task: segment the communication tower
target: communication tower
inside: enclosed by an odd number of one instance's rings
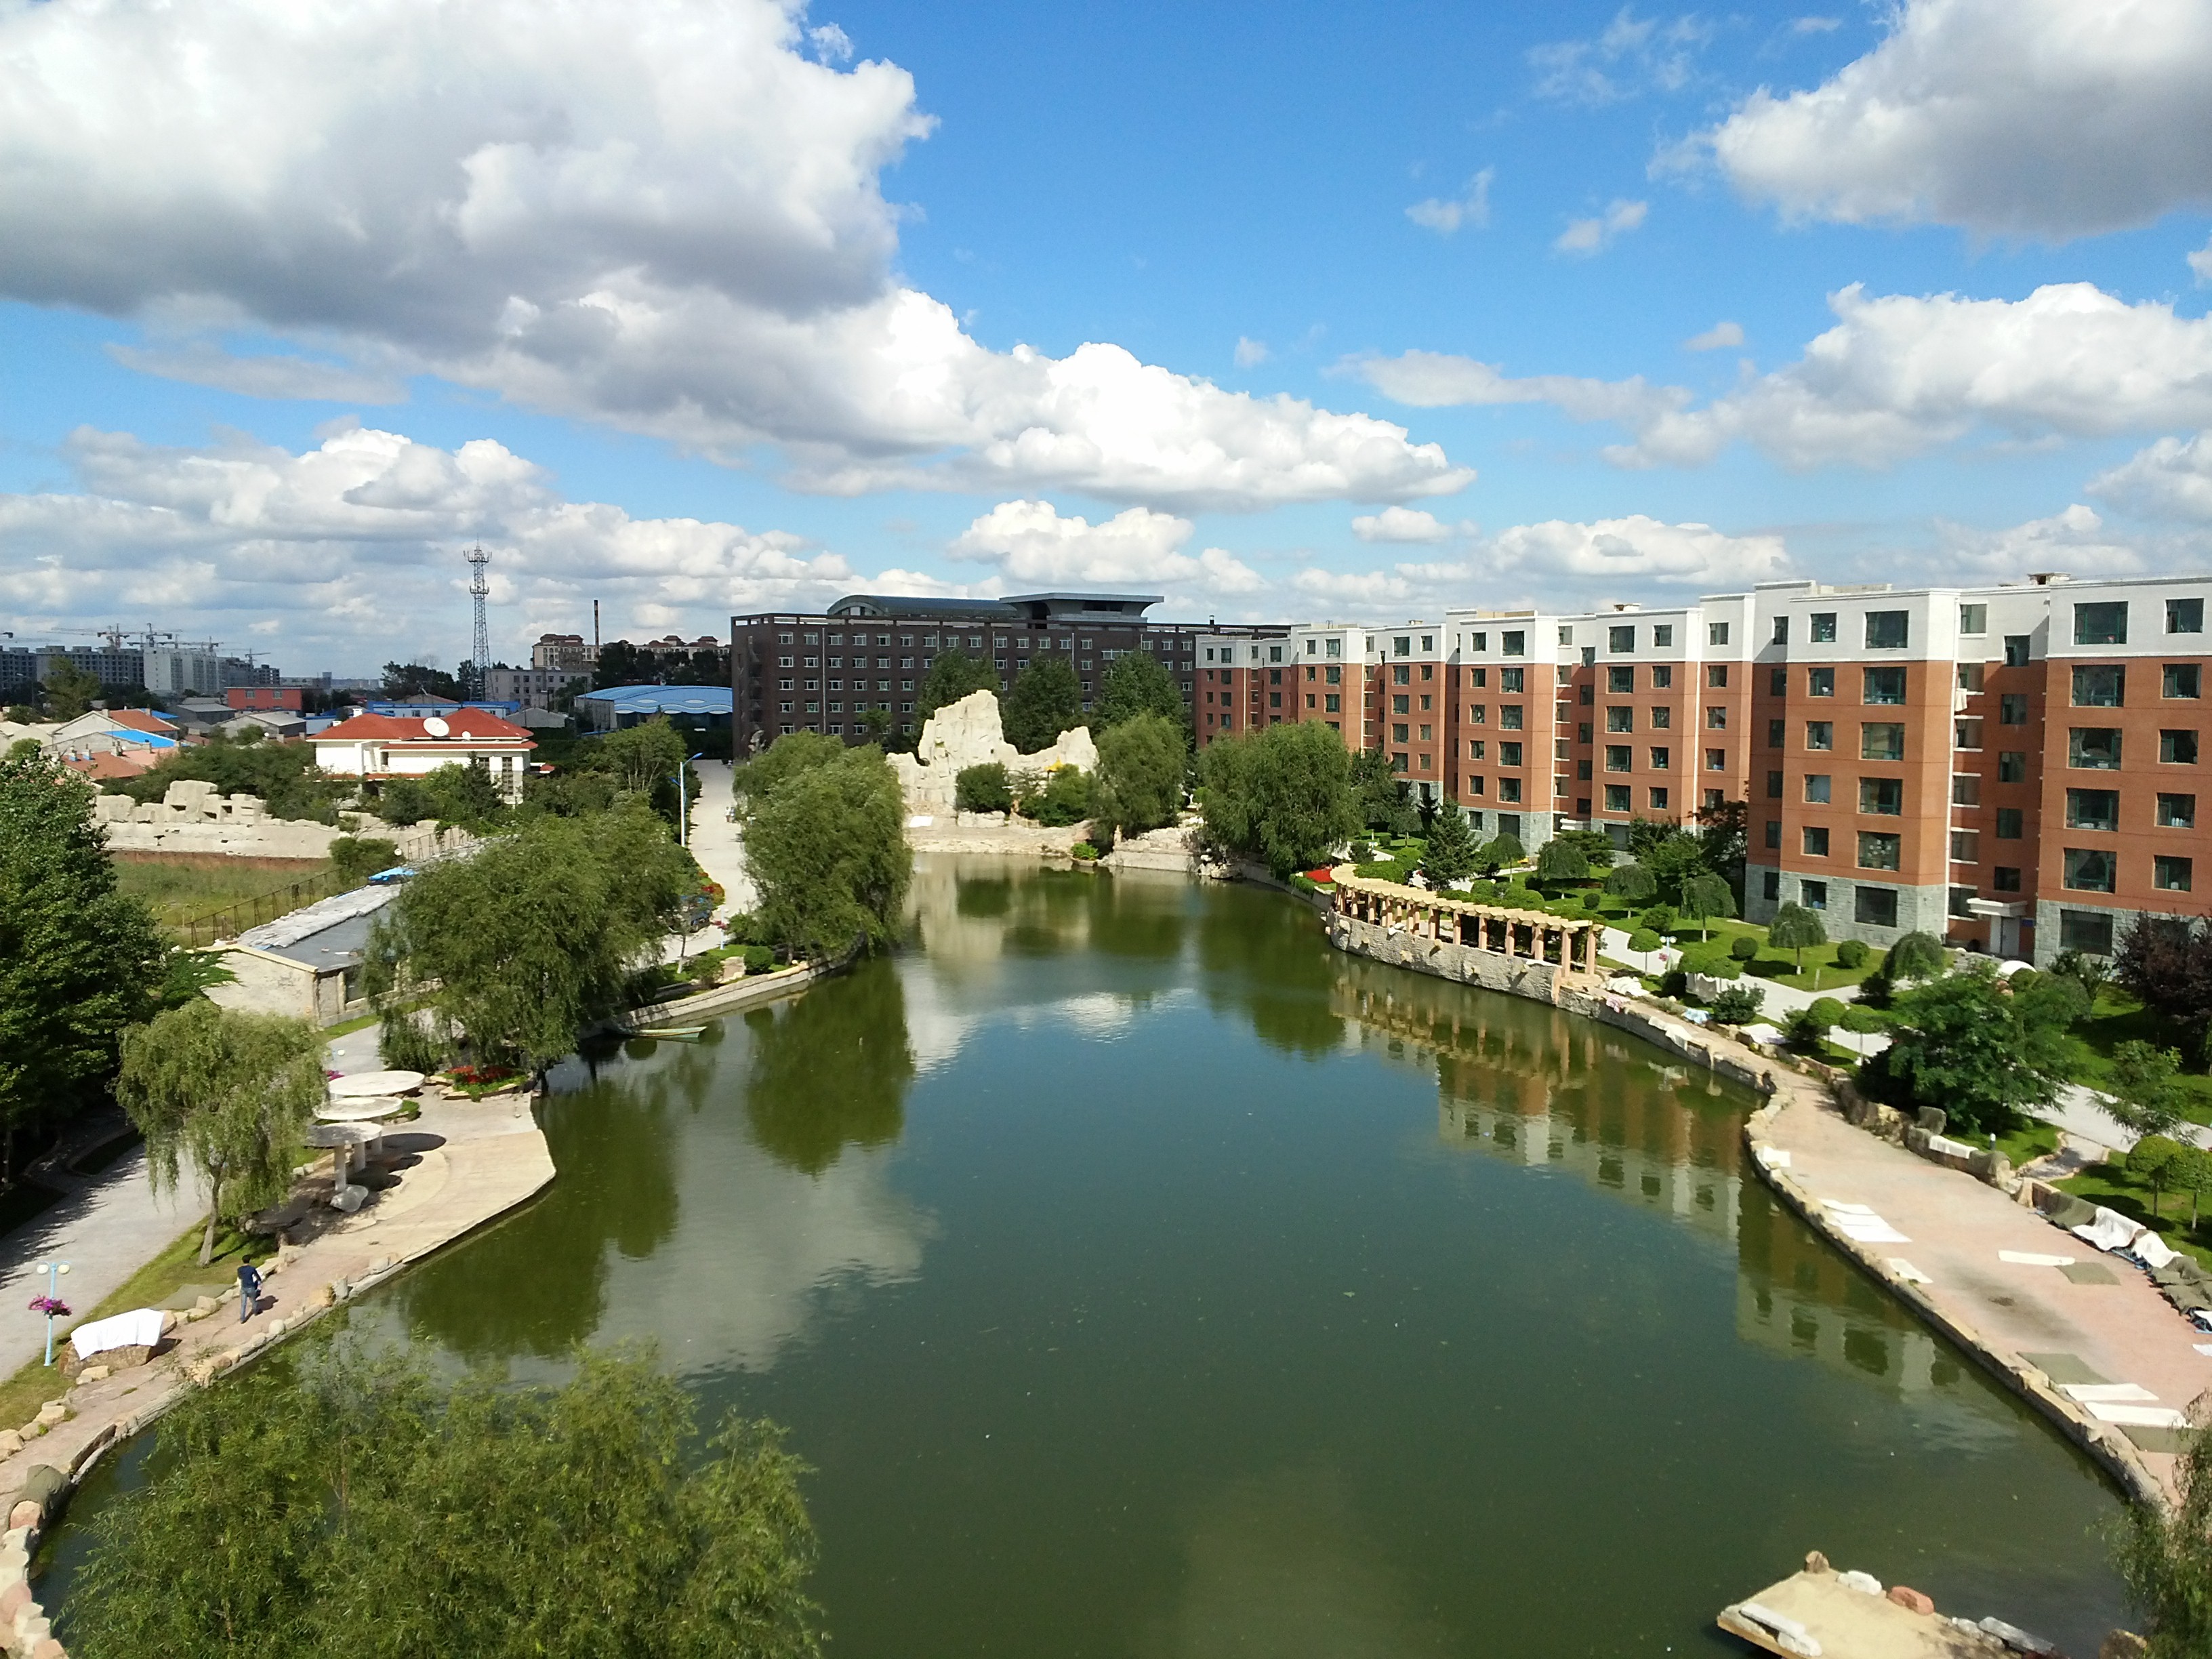
[[[475,696],[482,696],[487,683],[486,672],[490,665],[487,605],[489,588],[486,570],[491,556],[479,544],[469,549],[465,556],[473,570],[469,590],[472,601],[473,636],[469,690]]]

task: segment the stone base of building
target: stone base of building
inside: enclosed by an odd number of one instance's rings
[[[1913,887],[1866,880],[1855,876],[1810,877],[1747,861],[1745,920],[1765,926],[1784,903],[1798,902],[1820,914],[1831,942],[1856,939],[1884,950],[1910,932],[1920,931],[1943,939],[1951,926],[1948,886]],[[1871,896],[1866,908],[1874,915],[1893,916],[1891,921],[1862,919],[1861,889]],[[1808,882],[1825,889],[1813,903],[1803,890]]]

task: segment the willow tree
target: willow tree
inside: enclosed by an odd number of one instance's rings
[[[696,866],[656,816],[635,802],[626,808],[578,819],[544,817],[481,846],[471,857],[441,861],[412,879],[372,932],[365,954],[363,988],[386,1020],[388,1059],[398,1064],[414,1021],[425,1015],[437,1045],[465,1044],[476,1061],[539,1072],[572,1050],[583,1027],[623,1006],[630,976],[677,927],[682,904],[696,886]]]
[[[828,761],[796,769],[752,799],[744,833],[746,862],[760,893],[756,920],[785,949],[819,960],[834,960],[888,945],[896,932],[912,872],[912,854],[904,836],[904,807],[898,781],[880,751],[865,745]]]
[[[125,1038],[115,1095],[145,1140],[150,1180],[156,1194],[175,1188],[187,1164],[207,1185],[209,1208],[199,1256],[200,1266],[211,1263],[218,1222],[233,1221],[283,1200],[289,1192],[307,1128],[325,1093],[322,1037],[304,1020],[225,1010],[201,996],[131,1030]]]
[[[1176,821],[1182,805],[1188,754],[1182,728],[1157,713],[1145,712],[1103,729],[1097,738],[1099,758],[1092,802],[1092,822],[1120,838],[1169,825]]]

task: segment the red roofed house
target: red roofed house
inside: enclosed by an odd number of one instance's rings
[[[356,775],[373,782],[399,777],[420,778],[446,764],[470,764],[484,768],[508,800],[518,799],[535,740],[528,731],[480,709],[458,706],[449,715],[416,718],[362,714],[310,736],[320,769],[333,775]]]

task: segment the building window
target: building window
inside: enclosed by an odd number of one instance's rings
[[[1770,819],[1764,823],[1764,844],[1767,848],[1778,850],[1781,845],[1783,826],[1779,819]]]
[[[1970,918],[1973,914],[1970,907],[1970,901],[1974,897],[1975,889],[1971,886],[1953,886],[1949,891],[1948,911],[1952,917]]]
[[[1905,757],[1905,726],[1900,723],[1863,723],[1862,726],[1862,758],[1868,759],[1902,761]]]
[[[1608,630],[1608,650],[1617,653],[1632,653],[1635,649],[1635,629],[1632,626],[1613,626]]]
[[[1632,694],[1634,690],[1635,672],[1633,666],[1610,666],[1607,670],[1607,690],[1609,693],[1618,695]]]
[[[1526,633],[1520,630],[1509,630],[1501,632],[1502,654],[1511,657],[1526,655]]]
[[[1832,697],[1835,694],[1835,670],[1832,667],[1815,667],[1807,670],[1807,695],[1812,697]]]
[[[1654,729],[1671,729],[1671,709],[1664,707],[1654,707],[1650,711],[1649,725]]]
[[[1787,671],[1785,666],[1775,666],[1770,670],[1769,679],[1770,696],[1779,698],[1786,696],[1787,679]]]
[[[1480,760],[1486,757],[1486,744],[1482,740],[1472,740],[1469,744],[1471,759]]]
[[[1407,666],[1401,665],[1392,666],[1392,684],[1401,685],[1409,684],[1410,681],[1410,672]]]
[[[1769,770],[1766,775],[1766,798],[1779,799],[1783,795],[1784,773],[1779,770]]]
[[[1778,615],[1774,619],[1772,643],[1778,645],[1787,645],[1790,635],[1790,620],[1787,615]]]
[[[1728,725],[1726,707],[1722,705],[1708,705],[1705,710],[1707,729],[1725,730]]]
[[[2168,699],[2198,699],[2201,695],[2201,668],[2196,664],[2168,664],[2164,666],[2162,680],[2162,695]]]
[[[1516,704],[1505,704],[1499,707],[1501,729],[1510,730],[1524,730],[1524,705]],[[1425,708],[1427,700],[1424,699]]]
[[[1666,811],[1668,807],[1669,793],[1667,787],[1653,787],[1648,790],[1650,806],[1656,811]]]
[[[1997,781],[2001,783],[2024,783],[2027,777],[2027,757],[2025,751],[1999,751]]]
[[[1670,624],[1657,624],[1653,627],[1653,642],[1655,648],[1663,649],[1671,648],[1674,642],[1674,627]]]
[[[1711,748],[1705,750],[1707,769],[1712,771],[1725,771],[1727,768],[1726,750],[1719,748]]]
[[[1894,832],[1861,831],[1857,836],[1857,866],[1862,868],[1892,871],[1899,870],[1901,860],[1901,836]]]
[[[2074,605],[2073,642],[2077,645],[2117,645],[2127,643],[2128,605],[2125,601],[2080,603]]]
[[[1467,793],[1473,796],[1480,797],[1485,794],[1486,787],[1486,779],[1476,775],[1467,781]]]
[[[1902,781],[1899,779],[1861,778],[1859,811],[1873,815],[1897,816],[1902,813],[1904,794]]]
[[[2076,665],[2072,671],[2072,704],[2075,707],[2118,708],[2124,706],[2124,668],[2117,665]]]
[[[2191,890],[2192,860],[2187,857],[2158,855],[2154,858],[2154,886],[2160,890],[2184,892]]]
[[[1516,803],[1522,799],[1522,781],[1516,778],[1501,778],[1498,798],[1502,802]]]
[[[2111,893],[2115,890],[2116,859],[2112,852],[2103,849],[2065,848],[2063,856],[2063,885],[2069,890]]]
[[[1982,750],[1984,738],[1984,720],[1975,718],[1957,720],[1954,725],[1954,748],[1960,750],[1977,751]]]
[[[1728,685],[1728,665],[1723,664],[1714,664],[1707,665],[1706,682],[1709,688],[1723,689]]]
[[[1394,753],[1392,757],[1392,764],[1395,770],[1401,774],[1409,771],[1409,758],[1407,753],[1401,751]]]
[[[1950,831],[1949,857],[1953,862],[1978,863],[1978,832],[1972,830]]]
[[[2022,871],[2017,866],[1994,866],[1991,872],[1992,890],[2002,892],[2018,892],[2022,890]]]
[[[1855,890],[1855,919],[1859,924],[1893,928],[1897,924],[1898,898],[1894,889],[1863,885]]]
[[[1836,641],[1838,633],[1838,612],[1811,613],[1808,618],[1808,639],[1812,643],[1832,643]]]
[[[2160,793],[2156,801],[2156,822],[2159,827],[2169,828],[2194,829],[2196,796],[2192,793]]]
[[[1403,723],[1398,723],[1392,726],[1392,741],[1401,743],[1408,741],[1408,726]]]
[[[2028,698],[2025,694],[2008,693],[2000,696],[2000,724],[2006,726],[2024,726],[2029,721]]]
[[[1806,748],[1809,750],[1827,751],[1833,750],[1833,728],[1832,721],[1809,721],[1806,727]]]
[[[1986,635],[1987,630],[1987,605],[1984,604],[1962,604],[1960,607],[1960,631],[1962,635],[1974,636]]]
[[[1709,788],[1703,792],[1704,806],[1709,810],[1718,810],[1724,805],[1725,798],[1723,790]]]
[[[1984,691],[1984,665],[1979,662],[1958,664],[1956,672],[1957,688],[1974,695]]]
[[[2068,828],[2115,832],[2118,830],[2119,796],[2118,791],[2069,788],[2066,792],[2066,824]]]
[[[1632,769],[1632,749],[1626,745],[1607,745],[1605,750],[1605,769],[1609,772],[1626,772]]]
[[[1632,708],[1628,706],[1609,706],[1606,712],[1606,728],[1608,732],[1619,733],[1633,732],[1634,728]]]
[[[2032,658],[2032,635],[2006,635],[2004,639],[2004,663],[2007,667],[2023,667],[2028,665]]]
[[[1905,649],[1909,643],[1909,612],[1901,610],[1866,612],[1864,639],[1868,649]]]
[[[1952,781],[1952,801],[1954,805],[1972,806],[1978,805],[1980,799],[1980,777],[1972,774],[1960,774],[1954,776]]]
[[[1830,775],[1807,775],[1804,782],[1804,799],[1808,804],[1829,804],[1832,799],[1832,784]]]
[[[1671,690],[1672,679],[1672,665],[1658,665],[1650,669],[1650,684],[1653,690]]]
[[[1714,647],[1726,647],[1729,641],[1729,623],[1723,622],[1708,623],[1708,633],[1709,645]]]
[[[2166,631],[2169,634],[2200,634],[2203,632],[2203,599],[2168,599],[2166,604]]]
[[[2113,941],[2113,920],[2108,912],[2063,909],[2059,912],[2061,947],[2098,956],[2111,956]]]
[[[1504,767],[1517,768],[1522,764],[1522,756],[1523,745],[1517,742],[1500,742],[1500,764]]]
[[[2018,840],[2023,837],[2024,816],[2021,809],[2014,807],[1998,807],[1995,813],[1995,836],[1999,840]]]
[[[1802,881],[1799,887],[1800,902],[1806,908],[1824,912],[1827,907],[1827,884],[1824,881]]]
[[[1609,785],[1604,787],[1605,810],[1610,812],[1627,812],[1632,811],[1632,792],[1630,785]]]
[[[1391,698],[1393,714],[1402,714],[1409,712],[1409,697],[1406,696],[1395,696]]]
[[[1767,723],[1766,746],[1771,749],[1781,749],[1786,746],[1786,721],[1779,719],[1770,719]]]
[[[1469,705],[1468,709],[1469,724],[1480,725],[1486,724],[1487,705]]]
[[[2198,758],[2198,732],[2193,730],[2161,730],[2160,759],[2162,763],[2182,764],[2196,764]]]
[[[1525,690],[1525,669],[1516,667],[1501,669],[1499,690],[1507,693],[1520,693]]]
[[[1325,684],[1337,685],[1342,684],[1342,668],[1340,665],[1330,665],[1325,666],[1322,677]]]
[[[1663,771],[1670,769],[1671,753],[1669,749],[1663,747],[1653,747],[1649,750],[1649,760],[1650,769]]]
[[[1830,854],[1830,831],[1827,828],[1808,826],[1802,830],[1802,851],[1805,856],[1825,858]]]
[[[1863,702],[1871,705],[1903,705],[1906,700],[1906,675],[1903,667],[1870,667],[1863,671]]]
[[[1332,713],[1340,713],[1341,694],[1327,693],[1323,695],[1324,712]]]

